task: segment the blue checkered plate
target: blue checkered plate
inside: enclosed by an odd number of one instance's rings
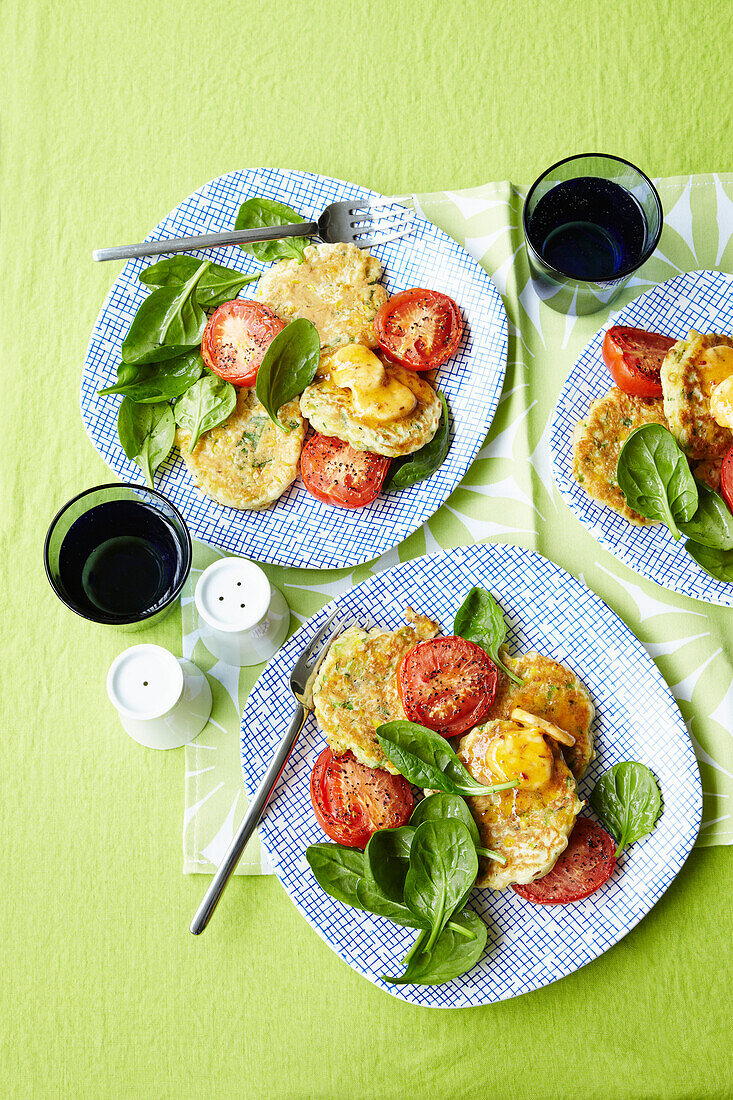
[[[289,674],[303,647],[336,606],[346,620],[371,618],[375,624],[391,629],[401,626],[406,604],[435,618],[450,633],[455,612],[471,585],[487,586],[501,603],[507,623],[509,652],[538,650],[569,665],[591,691],[597,710],[595,725],[597,758],[580,784],[580,796],[587,800],[600,773],[616,762],[635,759],[650,766],[660,782],[665,811],[651,835],[629,847],[610,880],[588,899],[565,906],[536,907],[511,891],[474,890],[470,903],[489,925],[488,948],[476,968],[462,978],[434,987],[387,985],[379,975],[399,972],[399,962],[411,941],[411,931],[339,903],[322,892],[303,857],[307,845],[326,840],[315,819],[309,798],[309,776],[315,759],[326,743],[311,714],[260,826],[260,835],[286,892],[314,929],[347,964],[394,997],[422,1006],[457,1008],[504,1000],[547,985],[595,959],[628,933],[659,899],[680,870],[695,841],[701,818],[701,785],[697,764],[681,714],[651,658],[633,634],[597,596],[552,562],[523,548],[498,544],[481,544],[404,562],[363,582],[320,610],[286,644],[264,670],[251,693],[242,718],[241,757],[247,790],[252,794],[291,718],[293,703],[288,686]]]
[[[606,328],[617,324],[642,328],[682,339],[691,328],[702,332],[733,333],[733,277],[720,272],[700,271],[681,275],[657,286],[611,316],[606,327],[593,337],[574,366],[560,394],[554,413],[550,440],[555,482],[573,512],[603,546],[633,570],[662,586],[687,596],[726,606],[733,606],[733,585],[715,579],[702,570],[684,550],[684,538],[678,542],[664,526],[634,526],[609,508],[592,499],[572,477],[572,439],[574,427],[585,415],[591,402],[607,393],[613,384],[600,352]]]
[[[417,286],[443,291],[458,301],[468,329],[458,353],[438,371],[437,384],[446,394],[452,413],[452,445],[446,460],[430,479],[398,493],[380,496],[370,507],[349,511],[319,502],[304,489],[300,477],[270,508],[253,513],[225,507],[205,496],[194,485],[176,449],[156,474],[156,486],[181,510],[194,536],[227,551],[243,553],[257,560],[289,566],[329,568],[353,566],[379,556],[406,538],[438,509],[461,480],[482,445],[496,409],[506,368],[507,322],[499,293],[486,272],[452,239],[424,219],[415,218],[415,231],[409,237],[371,249],[385,267],[383,282],[390,293]],[[156,240],[233,228],[238,208],[246,197],[264,196],[285,202],[310,220],[332,201],[376,198],[374,191],[320,175],[271,169],[252,169],[223,175],[192,194],[158,225],[147,239]],[[125,481],[143,481],[141,470],[126,457],[118,441],[116,423],[120,397],[97,397],[97,390],[115,382],[122,341],[147,290],[137,276],[153,259],[128,261],[108,295],[92,333],[83,369],[80,398],[83,420],[94,445],[111,468]],[[269,269],[236,247],[201,251],[193,254],[249,273]],[[257,284],[244,286],[242,296],[253,297]]]

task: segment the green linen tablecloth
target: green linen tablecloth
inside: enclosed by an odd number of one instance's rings
[[[569,511],[553,483],[548,442],[550,417],[561,385],[586,342],[603,323],[609,310],[581,318],[566,317],[541,304],[531,287],[521,229],[522,189],[508,183],[494,183],[467,191],[452,191],[414,197],[418,210],[458,240],[490,272],[502,293],[510,322],[507,373],[502,398],[485,444],[460,486],[429,522],[392,552],[353,571],[281,571],[283,588],[298,613],[307,597],[307,612],[359,581],[404,559],[436,549],[481,541],[518,543],[554,559],[603,597],[644,642],[678,700],[697,753],[703,781],[704,807],[698,846],[733,843],[733,750],[733,611],[677,595],[634,573],[602,548]],[[239,713],[259,669],[234,670],[213,661],[199,641],[195,649],[194,606],[189,593],[199,573],[194,568],[183,613],[184,652],[206,667],[215,684],[217,704],[212,723],[185,752],[184,872],[211,871],[224,854],[246,806],[239,763]],[[733,176],[674,177],[657,181],[666,220],[657,252],[626,288],[614,310],[655,284],[685,271],[711,267],[733,272]],[[270,865],[254,837],[237,868],[240,874],[269,873]],[[215,553],[198,543],[194,566],[204,567]]]
[[[5,0],[2,9],[0,192],[0,358],[3,374],[0,426],[1,727],[0,1096],[5,1100],[343,1100],[355,1096],[378,1100],[546,1100],[717,1100],[731,1095],[730,975],[727,960],[731,914],[731,848],[695,849],[672,887],[642,923],[610,952],[557,984],[503,1004],[447,1013],[401,1005],[350,970],[308,926],[271,875],[231,882],[204,936],[186,932],[207,880],[181,874],[182,750],[152,753],[126,738],[104,693],[105,670],[124,646],[144,639],[180,652],[182,624],[176,615],[137,637],[91,626],[55,600],[40,566],[43,538],[52,514],[73,494],[112,477],[83,432],[78,403],[79,375],[90,329],[119,267],[90,263],[91,248],[141,239],[183,197],[218,174],[258,164],[322,172],[393,194],[473,187],[489,180],[528,180],[568,153],[598,149],[628,157],[654,176],[733,170],[729,74],[733,9],[728,0],[490,0],[370,0],[210,0],[205,4],[141,0]],[[273,568],[297,614],[306,616],[327,598],[339,575],[295,575],[299,588]],[[596,567],[588,581],[630,621],[634,600]],[[642,623],[642,639],[658,643],[679,605],[655,588],[667,611]],[[574,546],[593,545],[574,519],[566,516]],[[435,536],[415,535],[401,553],[416,553]],[[548,543],[547,551],[574,569],[578,561]],[[612,572],[621,567],[599,551],[599,563]],[[662,654],[659,665],[671,681],[676,671]],[[559,386],[572,353],[554,375]]]

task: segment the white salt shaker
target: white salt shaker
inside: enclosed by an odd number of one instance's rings
[[[290,620],[289,608],[282,593],[270,583],[265,573],[256,563],[240,557],[229,557],[216,560],[201,575],[195,589],[195,604],[198,612],[200,634],[207,649],[225,663],[235,666],[247,666],[269,660],[281,646],[287,634]]]
[[[193,740],[207,724],[212,708],[212,692],[206,677],[192,662],[175,656],[163,647],[153,644],[140,644],[128,648],[113,661],[107,676],[107,694],[117,710],[124,729],[135,740],[146,747],[162,749],[179,747]]]

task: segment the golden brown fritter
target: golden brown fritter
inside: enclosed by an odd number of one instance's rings
[[[468,804],[478,825],[482,846],[505,856],[506,863],[481,857],[477,885],[501,890],[515,883],[528,883],[547,874],[567,845],[568,838],[582,805],[576,794],[576,783],[556,745],[537,728],[526,728],[506,720],[492,720],[476,728],[461,740],[458,755],[470,773],[480,782],[488,786],[516,778],[520,780],[519,786],[488,795],[468,798]]]
[[[387,291],[377,282],[382,273],[382,264],[367,251],[352,244],[319,244],[305,247],[302,264],[297,259],[280,261],[262,275],[259,281],[257,297],[268,305],[285,323],[301,317],[309,319],[318,330],[324,355],[347,343],[358,343],[373,347],[377,345],[374,322],[377,309],[387,300]]]
[[[685,340],[678,341],[668,352],[661,369],[661,377],[664,396],[664,409],[668,424],[680,447],[691,460],[722,457],[733,444],[733,431],[717,423],[711,414],[710,397],[713,388],[725,375],[716,370],[715,357],[710,355],[711,349],[720,346],[733,347],[733,338],[717,334],[701,334],[691,329]]]
[[[623,443],[636,428],[649,423],[659,423],[667,427],[662,399],[645,399],[628,395],[615,386],[603,397],[592,403],[585,418],[576,425],[573,437],[573,476],[590,496],[622,515],[631,523],[645,525],[651,523],[628,506],[616,480],[616,473],[620,451]]]
[[[301,416],[297,398],[280,408],[278,419],[288,430],[276,427],[256,397],[254,389],[240,388],[237,392],[237,404],[227,421],[201,435],[192,454],[187,451],[191,433],[181,428],[177,430],[176,439],[181,455],[197,486],[206,494],[223,505],[240,509],[260,509],[276,500],[295,481],[306,425]]]
[[[396,631],[389,631],[376,628],[367,632],[357,627],[349,627],[333,642],[318,672],[313,689],[313,699],[316,718],[333,752],[339,755],[351,749],[359,761],[371,767],[381,767],[397,775],[397,770],[384,756],[375,734],[376,727],[386,722],[406,719],[397,688],[397,670],[403,656],[420,641],[434,637],[439,631],[438,624],[408,608],[404,613],[410,624]]]
[[[405,456],[418,450],[434,437],[440,421],[442,406],[436,391],[418,373],[397,365],[391,365],[387,368],[389,376],[407,387],[416,397],[416,407],[407,415],[384,424],[376,424],[359,415],[355,407],[353,395],[349,390],[338,387],[329,379],[313,383],[304,390],[300,400],[301,411],[316,431],[348,442],[354,449],[394,457]]]

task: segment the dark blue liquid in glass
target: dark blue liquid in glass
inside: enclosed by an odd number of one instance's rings
[[[131,501],[112,501],[99,505],[77,519],[64,537],[59,554],[59,577],[62,585],[82,613],[111,622],[124,622],[155,611],[170,599],[180,578],[184,561],[174,529],[160,513],[145,504]]]
[[[545,262],[568,276],[581,280],[594,282],[610,280],[639,263],[647,241],[646,220],[641,206],[635,196],[618,184],[609,180],[585,176],[559,183],[540,199],[530,218],[528,232],[533,246]]]

